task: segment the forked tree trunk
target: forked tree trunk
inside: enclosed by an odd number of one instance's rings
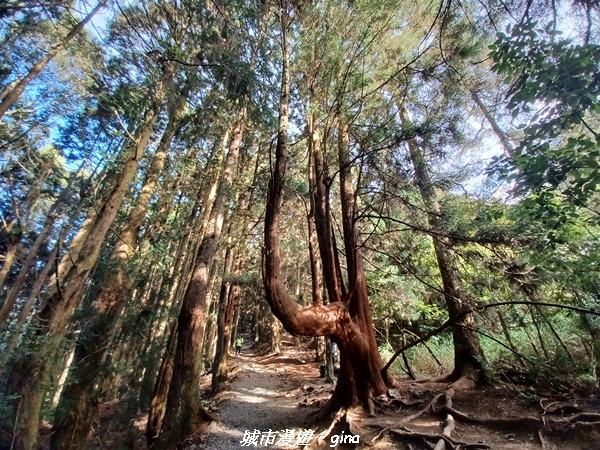
[[[157,449],[171,448],[189,436],[196,430],[202,430],[213,418],[203,407],[199,385],[202,372],[202,342],[207,310],[207,299],[209,284],[209,274],[217,249],[223,225],[225,203],[232,185],[245,124],[246,114],[245,108],[241,109],[229,147],[224,171],[211,212],[208,228],[200,246],[192,276],[183,299],[182,307],[178,319],[178,334],[173,373],[168,395],[167,407],[161,432],[154,444]],[[223,145],[227,143],[228,137],[226,132]]]
[[[156,92],[153,106],[144,119],[135,136],[135,140],[130,146],[127,159],[112,190],[107,194],[99,211],[93,214],[96,218],[89,223],[89,231],[85,239],[76,245],[82,246],[74,263],[64,265],[70,269],[65,273],[59,272],[49,287],[36,322],[36,331],[28,351],[21,356],[11,370],[6,387],[8,395],[18,395],[11,405],[12,417],[3,423],[4,429],[14,440],[14,448],[18,450],[32,450],[36,445],[41,407],[50,377],[53,371],[56,355],[68,330],[70,317],[78,304],[89,275],[96,263],[105,237],[137,172],[139,162],[149,141],[164,96],[172,77],[173,64],[163,72]]]
[[[386,392],[386,384],[381,372],[383,365],[373,330],[367,287],[362,260],[359,249],[356,227],[355,194],[351,175],[349,128],[347,124],[341,123],[338,130],[339,139],[338,148],[338,161],[340,177],[340,197],[342,209],[342,222],[344,238],[344,247],[346,251],[346,264],[348,272],[348,309],[352,320],[359,329],[363,342],[359,344],[365,348],[354,348],[359,346],[355,343],[338,342],[340,349],[340,374],[337,385],[330,401],[332,406],[344,405],[345,398],[350,392],[355,402],[368,406],[369,413],[374,413],[374,408],[372,400],[375,396]],[[355,361],[353,354],[363,356]],[[337,342],[339,338],[334,337],[333,342]]]
[[[264,281],[267,300],[273,311],[288,331],[294,335],[329,335],[339,346],[341,353],[340,377],[333,395],[321,413],[323,415],[343,406],[360,405],[372,411],[373,407],[372,399],[386,392],[386,386],[381,373],[382,365],[371,326],[366,286],[360,265],[355,270],[356,277],[348,281],[353,290],[349,296],[344,294],[337,254],[326,224],[330,222],[328,197],[323,190],[327,188],[323,172],[324,166],[318,160],[315,164],[317,183],[315,205],[316,224],[325,279],[331,303],[327,305],[301,306],[292,299],[286,290],[282,279],[279,240],[279,218],[281,213],[286,170],[289,87],[289,57],[287,35],[288,19],[285,5],[281,10],[282,45],[283,51],[282,83],[275,162],[270,181],[265,214],[265,272]],[[346,252],[353,252],[353,260],[359,260],[355,243],[352,248],[346,248]]]

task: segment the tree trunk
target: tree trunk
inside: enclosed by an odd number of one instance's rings
[[[442,281],[446,305],[450,317],[463,315],[452,329],[454,352],[454,369],[449,378],[452,382],[464,378],[471,384],[478,384],[486,380],[485,362],[478,335],[474,329],[476,325],[473,314],[464,314],[470,307],[470,303],[465,294],[460,274],[457,266],[456,257],[449,239],[441,234],[436,232],[432,237],[435,254]],[[426,159],[422,151],[413,140],[409,140],[407,144],[414,169],[416,182],[424,204],[428,211],[428,221],[431,229],[435,231],[443,229],[441,215],[441,211],[434,188],[429,175]],[[404,108],[400,104],[399,109],[402,122],[407,122],[406,114]]]
[[[287,36],[288,19],[284,5],[281,11],[282,42],[283,54],[282,82],[275,161],[269,185],[265,218],[265,268],[264,283],[267,300],[276,316],[290,334],[311,336],[328,335],[339,345],[341,353],[340,377],[333,395],[321,413],[323,415],[341,406],[361,405],[372,412],[373,408],[372,399],[387,392],[381,372],[382,366],[375,342],[373,329],[369,327],[370,317],[366,287],[359,267],[356,271],[356,278],[349,281],[355,288],[348,297],[344,292],[339,261],[327,225],[330,221],[329,199],[325,190],[328,186],[324,177],[324,164],[317,160],[315,166],[317,184],[314,189],[315,195],[315,217],[321,257],[323,263],[325,279],[331,302],[327,305],[301,306],[292,299],[284,287],[281,272],[281,260],[279,242],[279,219],[282,207],[286,168],[289,89],[289,58]],[[356,259],[356,246],[346,249],[346,253],[353,252]]]
[[[159,177],[162,173],[171,142],[179,125],[180,118],[187,100],[187,89],[183,89],[172,110],[167,125],[136,199],[122,228],[108,263],[109,270],[104,278],[98,294],[91,304],[90,320],[84,325],[77,344],[71,372],[55,415],[51,445],[53,449],[74,449],[83,447],[91,428],[92,419],[94,415],[93,409],[98,405],[99,393],[95,386],[103,384],[97,380],[103,377],[105,371],[102,366],[117,320],[130,296],[134,275],[127,271],[126,265],[135,255],[139,232],[144,222],[151,200],[157,189]]]
[[[199,388],[202,369],[201,350],[206,314],[209,279],[209,271],[216,253],[223,225],[225,203],[232,185],[245,124],[245,107],[239,115],[229,146],[224,172],[212,208],[208,228],[199,250],[192,276],[183,299],[183,303],[178,319],[178,339],[172,380],[168,395],[167,408],[161,432],[155,444],[157,448],[170,448],[185,439],[197,429],[201,430],[213,418],[202,406]],[[223,141],[224,148],[228,139],[228,131]]]
[[[509,142],[505,133],[501,129],[497,123],[495,119],[481,99],[475,89],[470,89],[469,91],[473,99],[478,106],[481,110],[484,116],[499,140],[503,148],[507,155],[511,156],[515,155],[513,149]]]
[[[217,167],[212,177],[210,184],[202,183],[202,187],[198,190],[197,199],[189,217],[190,226],[181,245],[182,251],[176,261],[173,273],[168,296],[168,303],[173,303],[179,309],[180,290],[188,284],[187,261],[190,255],[195,255],[195,244],[190,242],[192,235],[197,234],[202,238],[205,232],[218,188],[221,172],[220,167]],[[166,410],[167,400],[170,387],[177,340],[176,336],[177,322],[175,322],[169,334],[168,350],[164,353],[158,377],[156,381],[150,406],[148,423],[146,433],[148,445],[152,447],[160,434]],[[201,204],[204,209],[203,213],[197,218],[197,214]],[[216,159],[222,163],[220,156]]]
[[[49,258],[44,267],[38,276],[20,313],[16,323],[13,329],[9,331],[10,335],[9,339],[0,357],[0,373],[4,372],[6,366],[6,362],[9,360],[19,341],[20,336],[24,333],[25,323],[33,306],[33,303],[40,293],[47,278],[54,264],[54,261],[58,253],[58,245],[56,245],[50,255]]]
[[[0,332],[5,327],[11,312],[15,304],[19,294],[25,283],[29,274],[29,270],[34,261],[37,256],[38,251],[40,247],[46,240],[49,235],[55,220],[55,215],[51,213],[43,228],[30,249],[26,259],[24,262],[14,283],[9,290],[0,310]]]
[[[271,345],[270,352],[276,354],[281,354],[281,337],[280,322],[274,317],[270,317],[270,326],[271,330],[270,337],[270,341]]]
[[[234,320],[235,304],[240,288],[236,283],[227,282],[226,277],[231,274],[239,275],[244,259],[239,249],[235,250],[231,241],[226,252],[217,320],[217,342],[212,371],[212,393],[217,393],[228,388],[228,366],[229,350],[232,340]],[[233,211],[243,214],[243,219],[237,225],[236,230],[231,222],[227,234],[230,240],[238,239],[240,243],[245,242],[247,230],[248,213],[253,204],[254,190],[257,183],[260,155],[256,158],[251,188],[242,194],[235,203],[240,206]]]
[[[235,294],[234,293],[234,287],[225,279],[232,271],[234,264],[233,248],[229,247],[226,253],[220,292],[217,319],[217,342],[214,360],[212,368],[212,389],[213,393],[217,393],[228,388],[228,367],[229,343],[231,339],[231,335],[233,320]],[[235,265],[238,269],[240,258],[236,257]]]
[[[9,244],[8,249],[4,257],[3,266],[0,272],[0,291],[3,286],[7,276],[12,266],[15,261],[18,248],[19,248],[19,244],[17,242]]]
[[[34,64],[27,75],[16,84],[10,91],[3,93],[3,97],[0,103],[0,121],[8,110],[19,98],[25,89],[29,84],[63,48],[78,34],[82,31],[84,27],[105,4],[106,0],[101,0],[98,4],[87,16],[72,29],[62,41],[57,44],[49,51],[47,55],[43,57]]]
[[[177,323],[174,322],[170,335],[167,347],[159,370],[159,374],[156,381],[149,411],[146,432],[147,443],[151,448],[158,437],[162,428],[167,405],[167,399],[173,372],[173,368],[177,341]]]
[[[78,304],[90,272],[96,264],[103,241],[137,172],[138,165],[147,145],[168,85],[172,78],[172,64],[170,69],[165,70],[157,88],[153,106],[136,133],[135,140],[130,150],[131,155],[124,165],[117,182],[113,188],[107,195],[91,226],[77,258],[66,274],[58,273],[48,290],[36,324],[37,329],[29,350],[18,360],[10,374],[7,386],[8,394],[21,396],[12,403],[13,418],[6,423],[9,435],[13,437],[16,450],[32,450],[36,446],[40,411],[46,387],[53,369],[57,352],[67,331],[71,315]]]
[[[7,294],[6,298],[0,310],[0,331],[5,326],[9,315],[29,275],[29,271],[37,256],[38,251],[41,246],[47,239],[50,234],[58,216],[61,214],[62,207],[67,199],[73,195],[73,184],[78,178],[81,168],[71,176],[67,185],[60,193],[58,197],[49,210],[43,227],[30,249],[28,255],[19,272],[17,278]],[[80,209],[76,208],[79,214]]]
[[[218,330],[217,317],[220,298],[213,298],[213,290],[216,280],[221,285],[221,281],[216,273],[212,273],[207,296],[207,307],[208,313],[204,329],[201,356],[203,363],[203,373],[207,370],[213,370],[211,365],[214,357]],[[215,256],[215,263],[211,272],[217,272],[215,266],[217,258]]]

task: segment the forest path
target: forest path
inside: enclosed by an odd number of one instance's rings
[[[314,351],[292,346],[291,339],[283,343],[281,354],[264,355],[247,348],[238,356],[230,356],[230,389],[221,393],[211,400],[211,410],[221,420],[209,426],[205,434],[195,436],[182,447],[186,450],[228,450],[248,448],[262,448],[275,450],[307,448],[297,445],[299,434],[308,430],[307,420],[329,396],[334,387],[319,376],[319,363],[314,363]],[[432,440],[406,435],[439,435],[444,427],[444,416],[426,407],[436,395],[444,392],[448,385],[443,383],[416,383],[406,380],[394,392],[394,396],[406,403],[401,408],[393,404],[375,417],[353,417],[354,429],[360,436],[360,445],[379,450],[423,450],[433,448]],[[498,450],[600,450],[600,422],[541,429],[537,426],[529,426],[524,422],[511,427],[476,424],[458,420],[456,424],[455,439],[472,444],[471,448],[486,448]],[[497,382],[474,390],[457,392],[453,398],[454,408],[477,419],[490,419],[546,416],[548,420],[561,420],[558,407],[562,404],[577,405],[578,411],[600,414],[600,402],[597,396],[575,397],[562,395],[544,398],[522,396],[523,392]],[[102,406],[102,422],[97,424],[95,439],[89,450],[123,449],[148,450],[145,435],[147,414],[141,412],[132,421],[124,402],[114,401]],[[281,445],[285,430],[295,430],[290,445]],[[49,424],[45,428],[41,449],[47,449],[50,430]],[[422,415],[409,423],[402,422],[419,411],[424,411]],[[207,373],[203,385],[204,390],[210,389],[210,377]],[[333,441],[326,439],[320,448],[329,448]],[[254,432],[256,446],[247,440]],[[551,412],[551,405],[557,406],[557,412]],[[398,430],[405,435],[395,434],[390,430]],[[546,409],[542,411],[541,400]],[[590,420],[598,420],[596,415]]]
[[[249,435],[256,436],[257,448],[302,448],[295,444],[300,433],[307,429],[305,422],[312,409],[299,407],[303,385],[325,384],[319,377],[319,364],[310,361],[312,357],[306,351],[295,347],[285,346],[281,354],[261,356],[248,349],[241,350],[243,354],[229,357],[233,375],[231,382],[231,389],[220,394],[213,401],[213,411],[223,422],[212,424],[202,437],[198,447],[187,447],[209,450],[225,450],[242,448],[242,443],[248,443]],[[290,439],[291,445],[285,445],[285,439],[281,440],[285,430],[294,430],[295,439]]]

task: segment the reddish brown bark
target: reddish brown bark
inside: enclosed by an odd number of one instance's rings
[[[236,167],[245,124],[245,109],[240,114],[232,136],[222,177],[211,212],[208,228],[199,249],[191,279],[186,290],[178,320],[178,335],[173,374],[168,396],[166,412],[161,432],[154,445],[158,448],[171,448],[195,432],[204,428],[213,418],[203,407],[199,388],[202,369],[202,343],[207,311],[207,298],[209,283],[209,272],[214,259],[223,225],[225,202],[231,187]],[[228,141],[226,133],[224,144]]]
[[[386,392],[386,387],[381,374],[382,363],[377,351],[373,330],[371,326],[366,287],[361,265],[357,262],[349,283],[353,290],[346,296],[332,232],[330,226],[329,202],[324,162],[317,151],[313,151],[315,173],[314,200],[316,225],[325,280],[331,303],[327,305],[301,306],[292,299],[286,290],[282,279],[279,240],[279,218],[281,213],[286,169],[289,86],[289,59],[287,37],[288,20],[283,8],[281,13],[283,58],[282,83],[277,141],[274,167],[270,181],[265,216],[265,271],[264,282],[267,299],[274,313],[289,332],[295,335],[329,335],[338,344],[341,354],[340,376],[334,394],[322,412],[326,413],[343,406],[361,405],[372,411],[372,399]],[[359,261],[355,242],[345,252],[353,252],[352,261]],[[351,205],[346,205],[347,213],[353,210]],[[345,237],[349,243],[353,236]],[[342,202],[349,197],[342,196]]]

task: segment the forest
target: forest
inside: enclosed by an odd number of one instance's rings
[[[600,421],[600,2],[591,0],[0,0],[0,450],[240,448],[208,445],[205,436],[227,423],[219,398],[242,402],[238,389],[268,389],[291,375],[310,406],[293,413],[311,417],[311,448],[343,443],[340,432],[361,436],[361,447],[414,449],[504,448],[508,449],[599,448]],[[263,433],[279,424],[266,421],[273,404],[241,415],[264,417]],[[252,378],[244,388],[242,376],[258,377],[264,368],[274,381]],[[472,435],[474,429],[502,430],[501,434]],[[243,338],[242,355],[234,355],[237,338]],[[276,357],[292,366],[270,366]]]

